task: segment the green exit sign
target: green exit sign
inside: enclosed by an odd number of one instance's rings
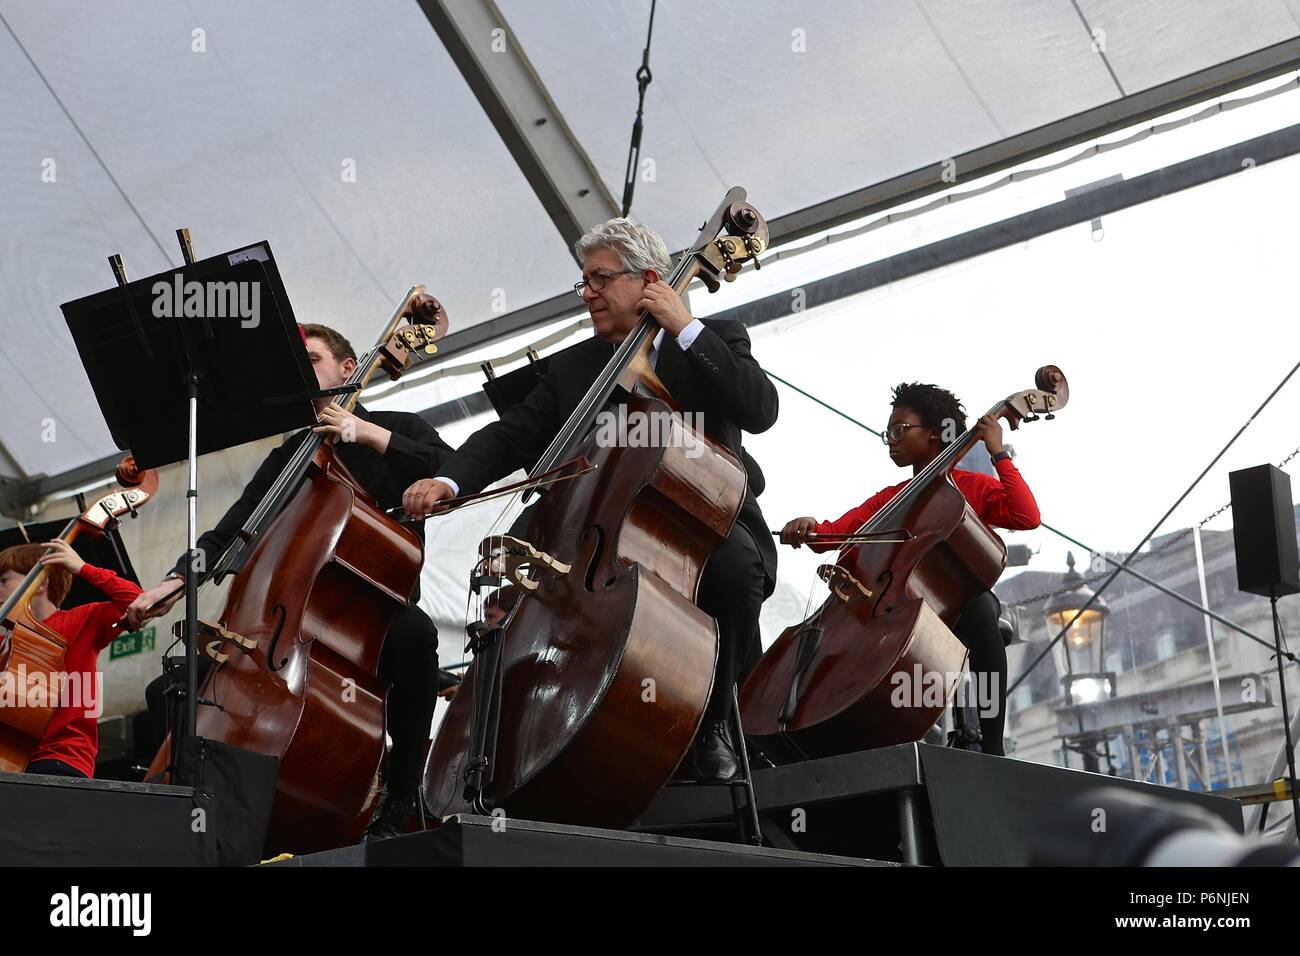
[[[114,639],[110,646],[110,660],[116,659],[146,651],[152,651],[155,646],[155,628],[151,626],[140,630],[123,634]]]

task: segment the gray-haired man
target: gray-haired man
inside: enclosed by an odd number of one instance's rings
[[[702,423],[707,436],[730,449],[750,472],[750,486],[731,535],[717,548],[705,568],[697,600],[698,606],[718,620],[721,647],[713,691],[696,744],[683,769],[697,779],[710,782],[732,780],[739,768],[726,722],[732,685],[758,656],[758,619],[762,601],[774,590],[777,552],[754,494],[762,475],[742,449],[741,432],[759,433],[773,426],[779,409],[776,390],[751,353],[748,334],[741,322],[693,319],[680,296],[663,279],[671,267],[665,243],[654,231],[630,219],[613,219],[589,231],[574,247],[583,265],[583,280],[575,287],[587,306],[597,337],[554,356],[539,385],[519,404],[466,440],[458,452],[442,461],[437,476],[414,483],[402,500],[411,515],[435,513],[448,498],[477,491],[520,468],[529,468],[537,461],[611,357],[616,346],[636,327],[641,311],[648,312],[661,327],[651,350],[651,364],[682,412]]]

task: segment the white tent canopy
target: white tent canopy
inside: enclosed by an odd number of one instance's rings
[[[0,366],[8,414],[0,428],[0,475],[57,475],[114,453],[57,306],[111,284],[104,257],[119,251],[136,278],[179,264],[173,229],[190,226],[200,255],[270,239],[300,321],[326,321],[363,344],[409,285],[422,280],[445,302],[459,331],[558,294],[572,279],[572,260],[544,210],[416,2],[110,3],[5,1],[0,4],[0,199],[7,253],[0,261],[0,331],[6,344]],[[680,247],[726,186],[742,182],[768,218],[780,217],[1125,98],[1296,38],[1297,0],[1242,0],[1224,5],[1182,0],[1050,0],[965,3],[946,0],[843,2],[795,7],[772,0],[699,3],[664,0],[657,12],[643,158],[652,162],[638,187],[634,211]],[[620,195],[648,2],[507,1],[499,11],[610,194]],[[50,419],[60,426],[54,442],[42,426]]]

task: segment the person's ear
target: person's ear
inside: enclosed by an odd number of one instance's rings
[[[357,362],[349,356],[344,359],[342,363],[340,363],[341,370],[345,379],[349,378],[357,366]]]
[[[642,270],[642,278],[649,284],[659,281],[661,277],[657,270],[653,269]]]

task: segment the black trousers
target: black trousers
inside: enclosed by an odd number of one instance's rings
[[[759,649],[759,616],[766,589],[765,573],[759,551],[752,535],[746,527],[737,522],[728,538],[715,550],[704,569],[698,595],[698,606],[717,620],[720,640],[719,657],[713,690],[704,717],[706,721],[724,720],[728,716],[733,684],[738,683],[757,658],[755,651]]]
[[[425,744],[429,738],[438,688],[437,631],[433,621],[415,604],[400,612],[394,620],[386,636],[378,667],[378,677],[390,686],[387,706],[388,728],[393,744],[389,754],[385,779],[389,790],[396,793],[412,793],[420,782]]]
[[[391,790],[409,793],[417,788],[421,776],[424,745],[429,736],[438,687],[437,631],[433,621],[417,606],[413,605],[398,612],[386,636],[378,665],[378,677],[390,687],[387,706],[388,730],[394,744],[388,758],[385,780]],[[156,737],[151,754],[161,746],[169,727],[167,690],[168,680],[164,673],[146,687],[146,699]],[[199,658],[200,686],[212,659],[205,656]]]
[[[953,629],[954,633],[970,651],[969,667],[975,686],[983,753],[1004,755],[1003,742],[1007,672],[1006,650],[998,623],[1001,607],[999,599],[989,590],[971,600],[962,610]]]

